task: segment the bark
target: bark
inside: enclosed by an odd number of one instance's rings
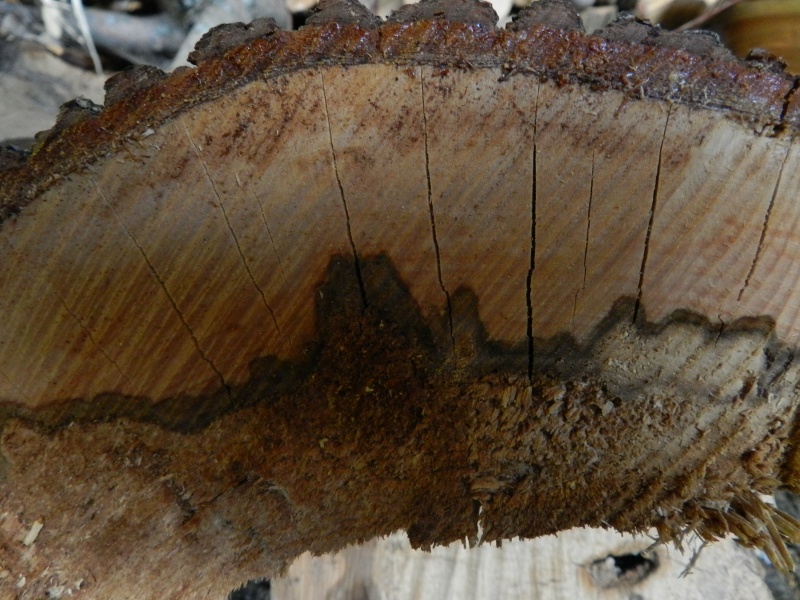
[[[561,4],[536,4],[507,29],[498,31],[485,4],[437,1],[404,8],[381,25],[347,2],[332,1],[299,32],[282,32],[266,21],[214,29],[191,56],[197,67],[165,75],[151,69],[131,71],[108,82],[106,105],[71,104],[28,156],[5,150],[0,161],[0,397],[3,401],[0,561],[10,573],[10,594],[31,599],[58,585],[83,598],[108,598],[135,582],[142,598],[217,598],[249,578],[271,576],[304,550],[320,553],[403,528],[415,546],[539,536],[576,526],[610,526],[624,532],[656,528],[665,542],[693,531],[706,540],[733,533],[789,567],[783,540],[799,533],[798,523],[763,504],[756,494],[797,486],[798,286],[800,158],[797,82],[768,61],[738,61],[706,36],[665,34],[629,19],[587,37]]]

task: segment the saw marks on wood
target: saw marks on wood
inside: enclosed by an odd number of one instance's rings
[[[117,577],[130,577],[154,555],[140,552],[132,563],[126,539],[168,555],[190,567],[192,593],[234,585],[257,576],[274,576],[282,563],[305,551],[328,552],[345,544],[404,528],[418,547],[478,536],[480,523],[485,540],[545,535],[579,525],[609,526],[631,531],[656,526],[664,539],[684,535],[689,527],[709,538],[726,534],[730,523],[760,532],[762,512],[744,511],[735,502],[775,487],[791,448],[800,364],[786,364],[781,347],[755,326],[718,333],[699,319],[677,321],[660,329],[630,323],[631,303],[618,309],[591,353],[565,345],[554,352],[552,375],[534,371],[533,385],[524,372],[492,371],[470,380],[430,343],[420,316],[408,319],[414,308],[388,260],[377,257],[361,262],[368,296],[376,299],[362,312],[351,260],[332,263],[318,296],[336,304],[320,310],[322,339],[312,367],[266,397],[187,432],[133,417],[97,422],[82,418],[63,428],[45,428],[29,419],[8,419],[0,437],[5,479],[0,485],[4,505],[21,523],[45,522],[32,555],[6,535],[2,564],[44,586],[55,571],[74,581],[89,563],[97,580],[86,597],[105,598]],[[199,398],[183,407],[184,424],[210,398]],[[161,597],[173,588],[159,580]],[[173,582],[186,574],[177,570],[170,573]],[[34,570],[30,556],[42,558]]]
[[[701,497],[710,480],[731,483],[737,478],[730,461],[724,460],[712,465],[714,459],[695,450],[699,448],[714,449],[713,456],[729,455],[742,457],[747,463],[746,471],[753,482],[769,476],[759,468],[759,459],[750,459],[748,447],[760,431],[785,428],[790,420],[796,398],[792,391],[800,380],[800,368],[785,354],[775,355],[767,328],[732,326],[716,335],[686,322],[669,323],[655,336],[636,336],[633,325],[623,322],[617,323],[594,349],[601,376],[612,395],[649,406],[642,414],[643,428],[626,437],[625,444],[633,448],[652,447],[652,451],[637,455],[619,456],[618,469],[627,481],[641,481],[638,486],[618,490],[617,497],[632,514],[646,512],[654,497],[668,489],[672,495],[669,505],[681,504],[688,496]],[[658,474],[656,486],[640,480],[647,473]]]
[[[769,206],[764,216],[762,233],[745,287],[740,293],[739,302],[744,305],[753,302],[761,302],[763,314],[769,315],[776,320],[776,328],[787,339],[795,340],[800,339],[800,295],[796,294],[800,286],[800,238],[797,234],[800,229],[800,203],[797,198],[800,187],[800,144],[796,143],[790,145],[779,168]],[[774,157],[770,170],[774,175],[778,157]]]
[[[660,142],[668,109],[667,104],[652,102],[632,103],[618,93],[596,93],[577,86],[556,87],[542,84],[539,96],[536,124],[536,202],[535,267],[532,280],[533,332],[536,337],[547,338],[566,331],[583,341],[620,296],[636,297],[641,258],[644,247]]]
[[[643,266],[642,301],[649,320],[660,321],[679,306],[724,322],[740,317],[764,315],[771,292],[765,290],[760,295],[748,294],[747,303],[740,301],[747,289],[752,265],[756,259],[767,214],[789,145],[754,133],[717,113],[694,114],[688,107],[677,105],[672,108],[663,143],[647,258]],[[777,334],[793,344],[797,341],[794,325],[778,327]]]
[[[6,323],[0,336],[0,396],[8,398],[17,398],[27,403],[33,403],[32,399],[51,391],[65,395],[71,391],[62,386],[73,384],[76,379],[76,363],[62,360],[63,355],[71,353],[84,355],[93,372],[107,374],[104,384],[108,386],[120,386],[126,377],[120,371],[112,369],[106,371],[110,360],[79,318],[36,271],[25,271],[25,258],[30,258],[30,253],[20,254],[6,236],[1,235],[0,246],[5,260],[0,261],[0,280],[7,282],[6,292],[0,301],[0,310]],[[32,319],[29,307],[34,298],[47,308],[47,318]]]
[[[212,112],[194,111],[185,118],[201,144],[216,191],[225,202],[227,221],[223,224],[236,236],[235,262],[246,267],[249,298],[267,311],[248,316],[231,311],[230,318],[239,320],[243,331],[260,326],[262,319],[273,323],[275,336],[258,339],[260,347],[249,353],[243,348],[234,351],[241,370],[243,354],[250,360],[258,356],[275,355],[281,359],[296,355],[311,338],[315,325],[314,290],[333,255],[349,255],[346,215],[339,197],[324,109],[324,99],[318,71],[308,71],[297,77],[254,83],[228,98],[219,100]],[[246,374],[240,370],[231,378],[240,383]],[[221,297],[231,293],[221,289]]]
[[[332,143],[342,192],[349,214],[351,234],[356,253],[365,257],[385,254],[391,259],[426,317],[439,316],[447,302],[438,278],[436,249],[429,215],[420,68],[406,69],[388,66],[378,66],[374,69],[331,68],[322,74]],[[354,88],[361,92],[354,97]]]
[[[20,310],[4,312],[2,362],[14,387],[24,392],[32,407],[44,401],[88,397],[110,390],[153,394],[200,393],[220,386],[213,372],[198,356],[157,279],[153,277],[136,244],[123,230],[103,195],[90,177],[75,177],[61,185],[57,193],[47,194],[19,220],[4,228],[4,239],[17,250],[3,256],[10,272],[3,280],[4,293]],[[93,368],[80,365],[85,355]],[[24,343],[31,343],[29,354]]]
[[[315,290],[332,256],[348,252],[345,217],[335,187],[319,75],[308,72],[290,79],[254,85],[205,111],[195,111],[131,146],[122,157],[101,162],[44,198],[4,231],[10,243],[23,245],[25,252],[8,252],[11,273],[3,290],[12,291],[11,282],[37,272],[37,286],[26,285],[12,300],[27,310],[3,322],[8,374],[2,398],[24,397],[29,405],[111,392],[160,398],[181,394],[198,394],[247,380],[250,360],[263,356],[290,357],[293,337],[307,345],[315,327]],[[30,340],[37,363],[14,340]],[[48,364],[52,379],[45,378],[31,364]],[[51,328],[40,333],[27,333],[36,321]],[[73,314],[71,318],[53,319],[54,307]],[[142,175],[131,179],[124,174],[133,166]],[[79,364],[95,356],[92,370]],[[44,313],[31,319],[31,305]],[[44,229],[56,232],[34,240]]]
[[[512,78],[498,86],[502,70],[451,71],[423,68],[424,128],[430,189],[431,217],[436,230],[442,285],[451,298],[460,287],[472,290],[479,298],[478,312],[489,338],[527,348],[526,334],[528,317],[526,280],[530,266],[533,121],[538,84],[535,80]],[[464,316],[456,312],[451,320],[455,339],[469,325],[464,322]],[[461,111],[453,108],[458,105],[474,107],[468,120]]]
[[[318,334],[317,294],[331,260],[350,261],[365,304],[369,303],[360,263],[382,255],[387,257],[428,323],[451,344],[473,343],[476,332],[519,356],[537,352],[535,341],[567,333],[583,344],[619,298],[639,300],[632,312],[658,322],[678,310],[692,310],[724,324],[743,316],[773,318],[779,338],[791,344],[799,340],[795,230],[799,153],[797,142],[762,136],[720,112],[657,101],[634,101],[619,92],[556,85],[520,75],[504,79],[502,69],[469,70],[369,65],[305,70],[252,83],[186,111],[159,129],[128,140],[122,151],[62,180],[3,226],[4,270],[0,398],[30,406],[109,393],[157,399],[228,391],[248,381],[259,359],[303,360]]]

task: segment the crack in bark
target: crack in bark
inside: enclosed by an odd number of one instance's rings
[[[428,141],[428,133],[427,116],[425,98],[424,74],[421,68],[419,72],[421,91],[421,102],[423,121],[423,134],[427,191],[427,196],[431,229],[433,240],[437,265],[437,273],[439,285],[445,296],[449,327],[452,347],[455,349],[455,338],[451,300],[450,295],[444,284],[442,273],[441,264],[440,248],[438,243],[433,202]]]
[[[279,335],[281,332],[277,319],[273,310],[266,298],[264,291],[257,282],[251,270],[242,250],[237,236],[230,221],[224,206],[224,202],[221,197],[211,176],[206,163],[202,157],[200,148],[194,141],[188,128],[182,118],[181,123],[186,133],[187,137],[197,156],[206,178],[217,200],[219,207],[235,245],[243,265],[252,283],[258,292],[266,309],[268,310],[274,325]]]
[[[362,302],[362,307],[366,308],[368,304],[366,291],[362,275],[360,260],[352,233],[351,222],[343,186],[339,172],[335,149],[334,146],[325,85],[324,80],[324,74],[320,71],[320,79],[324,110],[329,140],[333,169],[346,219],[346,226],[348,239],[354,259],[356,275]]]
[[[229,399],[232,399],[231,389],[221,372],[203,350],[198,339],[186,320],[179,308],[175,300],[169,291],[164,281],[160,276],[144,250],[132,233],[125,224],[116,210],[110,202],[95,178],[90,177],[95,186],[100,196],[104,202],[112,212],[121,227],[130,239],[141,255],[152,276],[158,284],[189,336],[198,354],[204,362],[208,364],[219,380]]]
[[[655,214],[661,173],[663,150],[672,108],[668,106],[662,138],[659,148],[656,173],[651,206],[650,210],[640,271],[633,317],[633,322],[636,322],[640,310],[643,291],[643,286]]]
[[[69,307],[64,299],[56,290],[51,283],[47,282],[46,284],[48,288],[59,301],[64,309],[75,321],[86,334],[92,344],[102,355],[117,371],[127,383],[131,384],[132,382],[128,375],[124,372],[116,361],[111,357],[97,341],[90,330],[73,310]],[[10,239],[7,234],[3,234],[3,236],[13,252],[19,254],[19,252]]]
[[[791,149],[791,144],[787,144],[787,150],[780,167],[778,175],[764,218],[760,236],[755,255],[745,279],[744,283],[737,296],[737,302],[741,301],[743,294],[748,286],[759,260],[768,229],[770,218],[782,179],[785,166],[788,160]]]

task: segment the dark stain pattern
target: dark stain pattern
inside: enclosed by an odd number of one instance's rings
[[[462,288],[453,293],[452,309],[463,324],[453,346],[446,314],[426,322],[386,256],[362,257],[362,284],[371,302],[364,308],[351,256],[336,256],[317,294],[319,334],[301,362],[283,363],[268,357],[252,362],[249,382],[205,397],[175,398],[153,405],[148,399],[111,396],[66,402],[33,411],[4,407],[2,443],[5,483],[0,484],[0,501],[8,510],[49,524],[36,547],[52,570],[74,573],[91,563],[94,577],[112,577],[127,563],[131,546],[158,547],[178,562],[202,559],[222,593],[251,578],[273,574],[304,549],[320,553],[405,528],[414,546],[424,548],[465,538],[477,544],[480,520],[483,541],[540,536],[575,526],[612,526],[626,532],[656,527],[663,540],[680,539],[689,529],[710,540],[738,526],[745,536],[765,516],[754,492],[769,493],[781,484],[797,485],[793,354],[774,340],[767,319],[740,320],[720,331],[698,315],[676,313],[665,323],[646,323],[642,306],[637,325],[629,324],[635,299],[621,299],[584,346],[567,336],[537,341],[530,379],[527,347],[502,345],[486,338],[473,292]],[[607,360],[603,354],[622,326],[644,348],[651,342],[699,331],[704,342],[690,353],[690,363],[730,345],[731,361],[747,340],[769,360],[736,390],[704,388],[679,370],[647,384],[608,362],[634,360],[623,351]],[[21,555],[0,549],[2,564],[20,568]],[[776,517],[777,544],[794,526]],[[668,365],[668,355],[652,358]]]

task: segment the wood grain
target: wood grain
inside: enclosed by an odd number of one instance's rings
[[[592,562],[610,557],[641,553],[653,544],[649,537],[626,536],[607,531],[575,529],[530,541],[513,540],[504,542],[500,548],[488,545],[468,549],[458,542],[427,553],[413,550],[401,533],[360,546],[351,546],[336,554],[316,557],[305,554],[298,558],[285,575],[270,582],[274,600],[302,600],[314,597],[349,600],[363,597],[412,600],[485,600],[499,596],[505,600],[598,598],[620,600],[638,596],[658,600],[701,600],[712,596],[732,600],[770,600],[772,596],[761,575],[762,568],[756,558],[730,540],[703,548],[687,576],[681,576],[700,547],[697,543],[688,544],[682,553],[673,548],[657,548],[653,554],[658,564],[655,570],[641,581],[620,581],[612,587],[602,588],[590,575]]]
[[[484,5],[434,0],[379,24],[353,4],[331,2],[299,32],[282,32],[265,22],[213,31],[194,56],[199,66],[169,75],[135,71],[110,82],[108,106],[71,105],[29,155],[0,151],[0,476],[0,565],[28,578],[27,597],[46,594],[50,575],[85,598],[105,598],[121,583],[172,565],[167,591],[142,588],[142,597],[204,598],[277,571],[304,551],[323,552],[404,528],[415,547],[548,535],[575,526],[610,526],[629,533],[655,529],[663,541],[682,540],[689,530],[708,542],[733,532],[788,570],[784,540],[800,538],[800,526],[758,500],[780,486],[800,488],[796,414],[800,381],[796,221],[800,179],[794,79],[764,65],[738,61],[711,41],[656,32],[630,19],[590,37],[575,29],[563,3],[526,10],[509,29],[494,30]],[[31,547],[19,546],[36,522],[45,524]]]

